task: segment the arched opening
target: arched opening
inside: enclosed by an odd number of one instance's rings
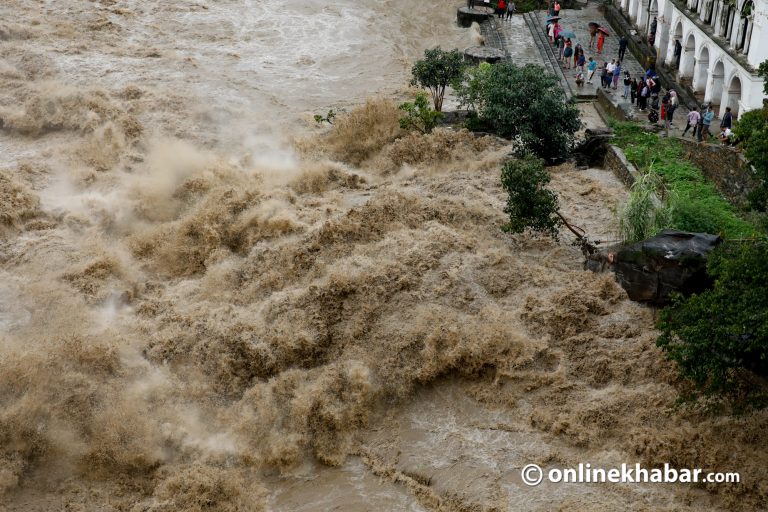
[[[678,21],[673,32],[673,36],[669,42],[669,47],[667,53],[667,58],[671,68],[680,69],[681,53],[677,55],[675,50],[678,43],[682,46],[683,30],[682,22]]]
[[[650,1],[648,17],[646,27],[646,32],[649,38],[649,42],[651,45],[655,45],[657,35],[656,33],[658,30],[658,22],[657,18],[658,14],[658,0],[652,0]],[[656,25],[654,29],[653,24],[654,20],[656,20]],[[653,32],[651,29],[653,28]]]
[[[639,29],[647,34],[648,14],[649,4],[649,0],[640,0],[638,6],[638,10],[636,19],[636,23]]]
[[[696,93],[700,93],[704,92],[707,84],[709,61],[709,51],[707,46],[702,46],[701,50],[697,59],[696,58],[692,88]]]
[[[720,27],[718,31],[718,35],[722,36],[727,40],[729,40],[732,32],[733,22],[736,12],[736,8],[731,4],[727,2],[724,6],[721,18]]]
[[[724,65],[722,61],[718,61],[715,65],[710,74],[709,80],[706,91],[704,100],[712,105],[714,111],[717,112],[719,107],[723,91],[724,81]]]
[[[754,4],[752,0],[748,0],[742,8],[736,43],[735,47],[737,51],[741,51],[746,54],[749,50],[749,43],[751,38],[753,13],[754,13]]]
[[[738,75],[734,75],[729,84],[728,88],[722,94],[720,117],[724,115],[725,111],[725,107],[730,107],[732,115],[734,119],[738,117],[739,113],[739,103],[741,100],[741,93],[742,91],[741,82]]]
[[[686,41],[683,47],[680,62],[679,74],[680,78],[684,78],[693,77],[695,61],[695,38],[693,33],[690,33],[686,39]]]
[[[638,4],[639,4],[639,0],[628,0],[628,14],[631,20],[634,21],[636,20]]]
[[[715,0],[708,0],[702,12],[703,14],[702,18],[705,23],[711,24],[713,18],[713,14],[715,9]]]

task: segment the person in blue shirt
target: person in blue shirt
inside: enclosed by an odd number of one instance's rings
[[[588,76],[587,83],[590,84],[592,83],[592,79],[598,64],[597,63],[592,57],[589,57],[589,61],[587,65]]]
[[[714,118],[714,112],[712,108],[710,104],[702,117],[702,128],[701,132],[705,137],[705,141],[708,142],[711,136],[710,130],[710,126]]]

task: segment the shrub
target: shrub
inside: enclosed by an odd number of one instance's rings
[[[755,168],[758,187],[749,194],[750,205],[757,211],[768,211],[768,107],[764,106],[763,108],[745,112],[735,124],[734,131],[740,146],[744,149],[744,155]],[[768,69],[768,60],[764,64]]]
[[[412,69],[412,79],[411,84],[425,88],[429,90],[433,100],[435,111],[441,111],[445,93],[447,86],[461,79],[464,71],[463,55],[456,49],[446,52],[439,48],[425,50],[425,58],[416,62]]]
[[[768,263],[768,244],[725,243],[710,255],[707,271],[715,283],[712,289],[688,298],[679,297],[661,312],[659,327],[662,333],[656,342],[670,358],[678,363],[681,375],[690,379],[705,393],[738,391],[751,375],[768,375]]]
[[[521,67],[505,63],[500,63],[468,75],[468,79],[459,88],[458,95],[464,105],[475,109],[481,121],[489,124],[494,132],[503,137],[519,137],[525,146],[544,159],[565,157],[573,145],[574,134],[581,126],[579,110],[573,102],[566,100],[564,92],[555,76],[547,73],[543,68],[531,64]]]
[[[428,99],[427,94],[422,91],[416,94],[414,102],[408,102],[401,104],[398,108],[405,112],[405,116],[400,118],[399,124],[402,129],[409,130],[415,130],[424,133],[431,133],[437,124],[443,117],[442,113],[431,108]]]
[[[507,232],[520,233],[527,229],[544,233],[557,239],[560,220],[558,214],[559,205],[557,195],[552,191],[545,188],[549,182],[550,178],[541,161],[533,156],[527,156],[519,160],[511,160],[502,167],[501,181],[504,189],[508,194],[507,204],[504,210],[509,216],[509,222],[502,228]]]

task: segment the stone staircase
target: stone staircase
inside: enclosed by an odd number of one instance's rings
[[[574,92],[561,67],[558,57],[543,30],[544,24],[539,18],[536,12],[534,11],[523,14],[527,26],[541,55],[544,66],[547,71],[558,78],[562,87],[566,94],[567,99],[571,99],[575,96]]]

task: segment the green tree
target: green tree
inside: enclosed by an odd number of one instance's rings
[[[511,160],[504,165],[502,169],[501,180],[503,188],[508,194],[507,204],[504,210],[509,216],[509,222],[502,228],[507,232],[520,233],[527,229],[544,233],[557,239],[560,222],[558,214],[559,204],[557,195],[545,187],[551,180],[540,159],[530,156],[526,156],[519,160]]]
[[[573,102],[566,100],[565,94],[556,77],[538,66],[528,65],[521,67],[505,63],[500,63],[491,67],[487,74],[472,75],[459,88],[459,96],[465,105],[476,108],[481,121],[485,122],[499,135],[505,137],[519,137],[524,145],[539,156],[548,159],[566,156],[572,147],[575,133],[581,126],[579,110]],[[482,83],[474,83],[478,79]]]
[[[443,117],[442,113],[431,108],[427,94],[421,90],[416,96],[414,102],[408,102],[401,104],[398,108],[404,111],[405,115],[398,120],[401,128],[407,130],[416,130],[422,133],[430,133]]]
[[[768,59],[760,64],[756,73],[764,79],[763,90],[765,95],[768,95]]]
[[[659,327],[662,333],[656,344],[666,352],[668,357],[678,363],[681,375],[692,380],[701,390],[708,393],[737,391],[750,375],[768,375],[768,278],[768,243],[727,243],[710,254],[707,273],[714,279],[714,287],[700,294],[685,298],[680,297],[662,311]]]
[[[456,49],[446,52],[439,48],[425,50],[425,58],[416,62],[413,67],[411,84],[425,88],[429,90],[433,100],[435,110],[440,112],[442,108],[446,87],[458,81],[462,78],[464,70],[463,55]]]
[[[734,127],[734,132],[740,145],[744,151],[744,155],[755,168],[758,187],[752,191],[749,198],[751,205],[757,211],[768,211],[768,107],[764,106],[763,108],[749,111],[741,115]],[[768,68],[768,60],[764,65]]]
[[[502,167],[501,180],[503,188],[508,194],[507,203],[504,210],[509,216],[509,222],[503,227],[504,231],[512,233],[521,233],[527,229],[546,234],[558,240],[559,227],[564,226],[576,236],[577,241],[585,255],[595,252],[595,245],[587,239],[583,231],[569,223],[562,215],[559,210],[559,202],[556,193],[545,187],[550,181],[550,177],[541,160],[528,154],[519,159],[509,161]]]

